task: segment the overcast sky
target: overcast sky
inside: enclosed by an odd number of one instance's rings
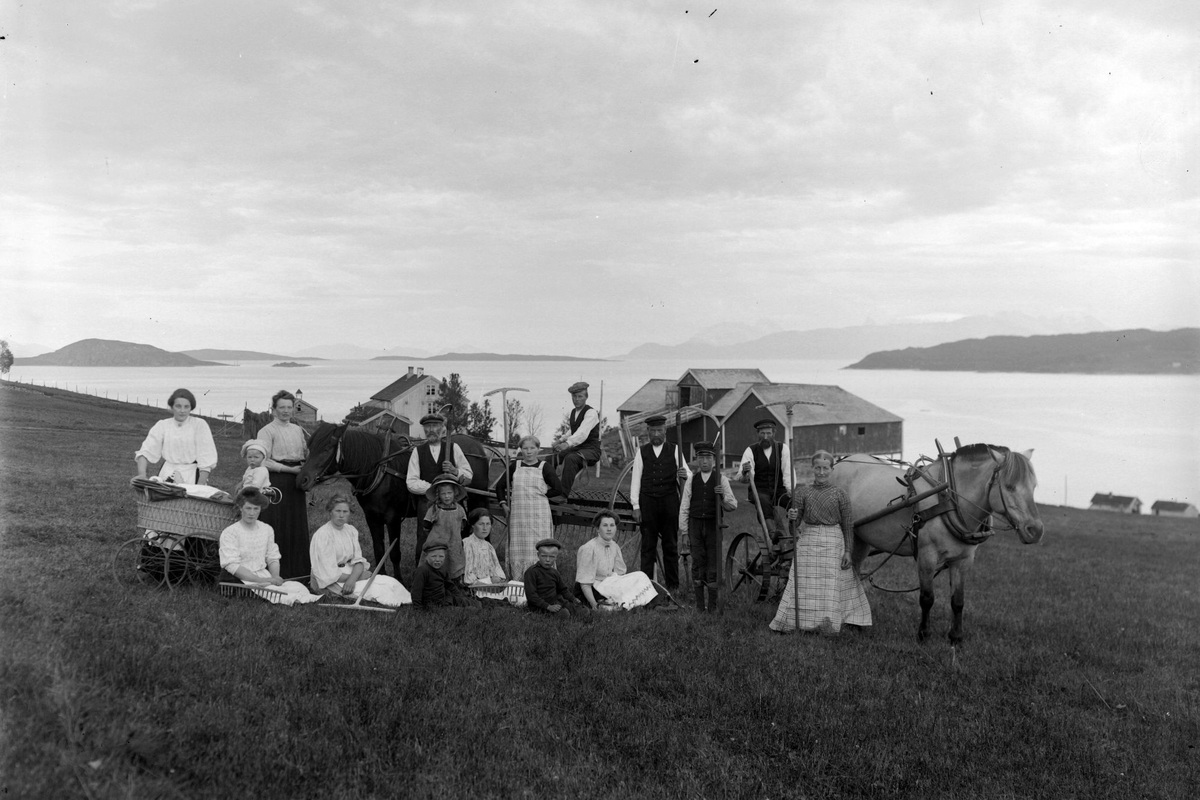
[[[1009,2],[746,2],[701,6],[686,2],[163,2],[25,3],[2,0],[0,20],[0,336],[58,347],[84,337],[127,339],[169,348],[236,347],[294,353],[332,342],[441,351],[468,344],[489,350],[607,355],[646,341],[677,342],[714,323],[758,319],[793,330],[918,316],[1018,311],[1041,316],[1089,313],[1112,327],[1200,326],[1200,57],[1200,5],[1193,0]]]

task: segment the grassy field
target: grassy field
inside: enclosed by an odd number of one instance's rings
[[[935,611],[936,641],[918,645],[916,595],[869,592],[875,628],[836,636],[773,636],[766,629],[772,608],[738,603],[718,620],[693,613],[609,615],[591,622],[560,624],[514,611],[387,615],[277,606],[202,589],[125,591],[113,581],[108,564],[118,543],[134,535],[136,511],[128,484],[134,451],[159,413],[64,393],[44,394],[0,383],[0,474],[3,498],[0,683],[0,797],[565,797],[1180,798],[1196,796],[1200,769],[1200,525],[1193,521],[1117,516],[1044,506],[1045,543],[1027,548],[1006,534],[981,547],[967,593],[967,643],[954,651],[944,641],[949,612],[944,577]],[[215,481],[229,486],[240,473],[233,435],[217,440],[222,460]],[[911,562],[887,566],[887,585],[915,584]]]

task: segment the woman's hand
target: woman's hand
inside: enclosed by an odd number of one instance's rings
[[[799,518],[799,513],[798,508],[792,507],[788,509],[787,515],[788,519],[794,521]]]
[[[841,569],[845,570],[851,568],[851,559],[849,553],[843,553],[841,561]]]
[[[268,583],[275,586],[281,586],[284,582],[283,578],[276,576],[272,576],[268,579]]]

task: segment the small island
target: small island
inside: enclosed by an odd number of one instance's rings
[[[307,367],[312,365],[291,361],[286,361],[272,364],[272,367],[291,368]]]

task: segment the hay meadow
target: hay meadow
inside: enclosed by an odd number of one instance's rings
[[[1200,528],[1195,521],[1115,516],[1044,505],[1045,544],[1026,547],[1004,534],[982,546],[967,592],[967,642],[953,651],[944,638],[949,613],[944,576],[938,583],[934,641],[918,644],[916,595],[869,591],[875,627],[834,637],[770,635],[768,606],[736,602],[718,619],[688,611],[605,616],[590,623],[557,624],[516,611],[390,615],[279,607],[197,586],[171,592],[120,585],[109,566],[118,544],[136,534],[131,455],[161,411],[0,382],[1,503],[0,797],[163,798],[583,797],[590,798],[1183,798],[1197,796],[1200,762]],[[229,486],[241,473],[236,457],[240,431],[217,438],[222,460],[214,482]],[[880,583],[914,585],[916,571],[910,563],[887,566]]]

